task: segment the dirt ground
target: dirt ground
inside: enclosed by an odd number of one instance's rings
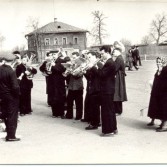
[[[33,114],[19,118],[20,121],[18,125],[17,135],[21,135],[21,142],[5,142],[4,139],[5,133],[0,131],[0,164],[126,164],[161,163],[167,163],[166,153],[167,147],[167,133],[163,132],[159,133],[155,132],[155,128],[159,125],[160,121],[156,120],[156,126],[152,127],[147,127],[146,125],[150,120],[147,116],[147,109],[150,95],[149,80],[153,79],[154,74],[156,70],[156,66],[155,61],[142,61],[143,64],[138,71],[130,71],[126,70],[127,75],[126,78],[128,101],[124,103],[124,110],[122,115],[117,117],[118,129],[118,134],[113,137],[100,137],[101,129],[90,131],[83,130],[88,125],[79,121],[56,118],[51,118],[51,109],[46,105],[45,82],[44,77],[39,73],[34,79],[34,87],[32,91],[32,102]],[[139,111],[144,108],[143,112]]]

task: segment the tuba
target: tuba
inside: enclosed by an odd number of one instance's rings
[[[36,54],[35,54],[31,52],[31,54],[29,58],[27,54],[27,57],[28,61],[26,65],[27,77],[28,80],[32,80],[34,76],[33,69],[32,71],[33,67],[32,63],[35,58],[36,58]]]

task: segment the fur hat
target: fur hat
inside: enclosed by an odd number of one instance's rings
[[[124,52],[125,50],[125,48],[123,44],[119,41],[115,41],[113,45],[115,49],[120,50],[120,52]]]

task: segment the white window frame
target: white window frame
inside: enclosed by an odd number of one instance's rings
[[[78,43],[78,37],[73,37],[73,44],[77,45]],[[75,39],[77,39],[77,43],[75,43]]]
[[[67,45],[67,37],[62,37],[62,45]],[[66,43],[65,44],[63,39],[66,39]]]
[[[54,45],[59,45],[59,41],[58,38],[54,38]],[[55,42],[57,39],[57,43]]]
[[[50,44],[50,38],[45,38],[45,46],[49,46]],[[48,40],[48,41],[47,42],[47,40]]]

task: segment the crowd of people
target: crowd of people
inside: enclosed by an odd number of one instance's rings
[[[47,103],[51,108],[53,118],[60,117],[63,119],[73,119],[74,115],[74,101],[76,108],[75,120],[80,120],[84,122],[88,122],[90,124],[84,129],[89,130],[97,129],[100,126],[102,126],[102,136],[109,136],[117,133],[117,127],[116,114],[122,114],[122,102],[127,100],[125,80],[125,67],[122,55],[123,45],[115,41],[113,49],[109,46],[103,46],[100,48],[100,52],[89,51],[84,54],[80,54],[77,52],[73,52],[71,56],[66,56],[59,50],[51,51],[47,53],[45,61],[40,65],[39,70],[42,72],[46,79],[46,90],[48,98]],[[31,90],[33,87],[33,77],[30,76],[37,74],[37,70],[32,66],[31,67],[30,58],[26,55],[20,55],[19,50],[12,53],[15,57],[14,62],[12,60],[5,58],[1,58],[0,73],[0,88],[1,110],[1,119],[5,121],[7,135],[6,137],[6,141],[19,141],[20,139],[15,136],[17,127],[18,111],[21,116],[32,113],[31,102]],[[87,78],[86,98],[83,100],[83,77]],[[97,103],[93,104],[96,99]],[[70,68],[66,68],[69,64]],[[83,114],[84,118],[82,120]]]
[[[88,51],[80,55],[78,52],[73,52],[70,57],[64,57],[62,53],[58,51],[51,52],[47,53],[45,61],[41,65],[39,69],[43,74],[46,78],[47,102],[49,107],[51,105],[52,115],[53,118],[59,117],[63,119],[72,119],[79,120],[83,122],[87,122],[89,125],[84,129],[89,130],[99,129],[97,128],[102,125],[102,132],[101,136],[109,136],[113,135],[117,133],[117,126],[116,115],[121,115],[123,110],[122,102],[127,101],[125,78],[125,66],[124,61],[122,56],[123,46],[120,42],[115,42],[113,49],[109,46],[102,46],[99,52],[92,51]],[[83,77],[85,77],[87,81],[86,94],[85,99],[83,99],[83,89],[84,91]],[[74,103],[75,101],[76,114],[74,114]]]
[[[126,84],[125,79],[126,75],[125,70],[126,65],[122,55],[125,49],[121,42],[115,41],[112,47],[107,45],[102,46],[98,52],[90,50],[81,54],[78,52],[74,52],[69,56],[63,53],[61,49],[48,52],[46,55],[45,59],[41,64],[39,68],[46,80],[47,105],[51,108],[53,118],[70,119],[74,119],[89,123],[85,130],[94,130],[101,126],[102,128],[102,132],[100,136],[112,136],[118,133],[117,122],[116,116],[122,114],[123,110],[123,102],[127,101]],[[0,119],[3,120],[6,126],[6,133],[7,131],[6,141],[18,141],[21,139],[16,137],[16,133],[18,118],[18,113],[22,116],[32,113],[31,102],[31,91],[33,87],[33,76],[37,73],[37,69],[32,66],[32,54],[30,57],[26,54],[21,56],[20,51],[15,51],[13,54],[14,58],[11,59],[3,57],[0,60]],[[151,94],[148,115],[151,119],[151,122],[147,126],[154,126],[154,119],[160,119],[162,122],[160,126],[157,130],[159,132],[166,131],[165,125],[167,116],[165,112],[166,104],[165,102],[166,98],[165,94],[167,90],[166,85],[161,83],[166,81],[167,67],[165,66],[164,59],[157,58],[157,63],[158,69],[155,76]],[[129,64],[128,68],[132,71],[132,64],[137,71],[138,67],[137,61],[141,66],[141,61],[137,47],[133,46],[128,52],[127,56]],[[83,77],[85,77],[87,82],[86,93],[85,99],[83,99],[83,89],[84,91]],[[74,102],[76,111],[74,115]],[[160,90],[159,85],[162,85]]]

